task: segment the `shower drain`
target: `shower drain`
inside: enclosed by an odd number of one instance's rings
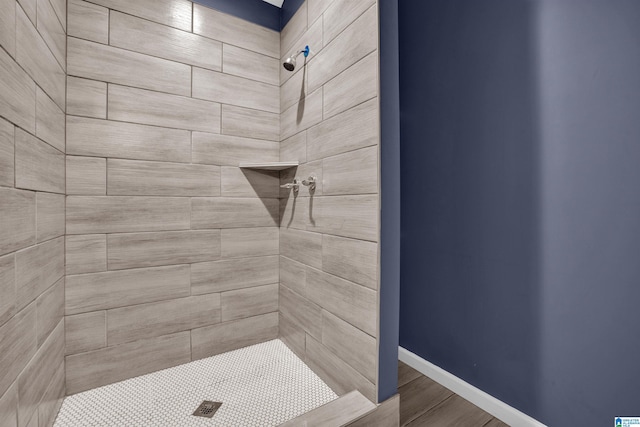
[[[203,401],[192,415],[200,417],[212,418],[215,414],[222,404],[221,402]]]

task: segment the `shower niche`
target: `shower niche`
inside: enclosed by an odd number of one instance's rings
[[[257,163],[251,162],[240,163],[239,166],[242,169],[255,169],[260,170],[281,171],[287,169],[294,168],[298,167],[300,163],[297,161],[293,162],[261,162]]]

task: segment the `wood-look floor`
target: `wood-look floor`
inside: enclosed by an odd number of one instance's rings
[[[421,426],[442,427],[508,427],[506,424],[469,402],[402,362],[399,362],[398,377],[398,385],[400,397],[400,427],[406,426],[417,427]]]

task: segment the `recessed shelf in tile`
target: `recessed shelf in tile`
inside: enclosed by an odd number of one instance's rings
[[[296,162],[276,162],[254,163],[240,163],[239,166],[240,168],[255,169],[267,170],[278,171],[287,169],[297,167],[299,166],[299,162],[295,161]]]

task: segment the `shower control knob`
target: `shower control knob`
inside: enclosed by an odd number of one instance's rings
[[[309,190],[312,191],[316,189],[316,184],[317,180],[316,176],[309,176],[307,179],[302,181],[302,184],[309,187]]]
[[[287,183],[279,186],[281,187],[279,188],[292,189],[293,189],[294,192],[298,192],[299,191],[300,181],[297,179],[293,179],[295,180],[291,183]]]

